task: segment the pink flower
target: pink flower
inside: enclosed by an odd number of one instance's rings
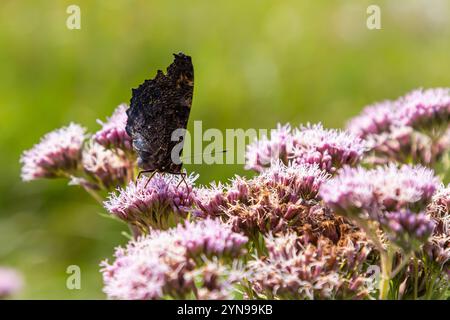
[[[434,166],[450,148],[450,126],[450,89],[446,88],[424,89],[415,90],[394,101],[387,101],[375,104],[364,109],[362,113],[349,121],[347,127],[349,131],[366,140],[368,148],[365,159],[368,164],[384,164],[390,162],[422,164],[428,166]]]
[[[291,128],[289,124],[284,125],[278,124],[276,129],[272,130],[270,138],[264,136],[261,140],[257,140],[247,146],[246,161],[246,169],[252,169],[259,172],[270,166],[271,162],[275,159],[279,159],[287,165],[289,153],[292,153],[292,139]]]
[[[184,225],[179,225],[175,231],[180,240],[179,239],[181,245],[186,248],[187,252],[190,256],[197,257],[204,255],[208,257],[215,256],[222,256],[235,257],[243,253],[243,246],[247,243],[248,238],[238,233],[233,232],[230,226],[222,223],[218,220],[205,219],[193,223],[186,221]]]
[[[130,182],[126,188],[119,188],[117,193],[111,193],[108,200],[104,204],[105,208],[112,214],[139,227],[145,232],[150,227],[165,229],[176,224],[180,219],[184,219],[187,215],[193,202],[193,198],[192,185],[198,176],[192,174],[186,178],[187,187],[180,175],[161,174],[157,172],[149,182],[147,177],[140,178],[137,182]]]
[[[356,168],[345,167],[339,171],[337,176],[323,184],[320,191],[320,195],[327,205],[328,205],[338,213],[344,215],[358,215],[364,213],[371,213],[375,219],[379,214],[380,210],[397,211],[406,208],[413,209],[417,211],[423,210],[440,184],[439,179],[435,176],[433,171],[421,166],[412,166],[404,165],[400,167],[391,164],[391,165],[384,166],[369,170],[360,167]]]
[[[224,206],[226,205],[227,201],[226,197],[224,193],[224,187],[221,183],[217,184],[212,183],[209,187],[199,187],[194,190],[195,198],[195,203],[199,210],[195,211],[197,216],[208,216],[212,217],[219,216],[223,211]]]
[[[320,187],[330,176],[326,171],[321,170],[318,164],[311,164],[311,165],[302,163],[298,164],[294,163],[287,165],[284,164],[280,161],[274,161],[269,169],[260,174],[255,180],[270,187],[276,188],[281,191],[280,198],[288,197],[289,201],[293,203],[297,202],[300,199],[308,200],[316,198]]]
[[[348,122],[347,126],[347,130],[353,134],[361,138],[365,138],[366,136],[374,134],[378,134],[389,131],[391,126],[394,119],[395,112],[397,107],[395,102],[387,100],[365,107],[361,114],[353,118]]]
[[[134,161],[128,159],[125,153],[121,150],[112,151],[103,147],[103,146],[95,142],[88,144],[82,155],[82,163],[85,171],[94,181],[98,188],[103,188],[109,190],[115,189],[115,188],[126,185],[133,178]]]
[[[159,299],[166,293],[172,290],[171,284],[177,282],[179,285],[174,287],[178,293],[183,294],[191,289],[192,283],[185,275],[187,265],[185,259],[185,251],[183,247],[174,244],[174,234],[165,232],[153,231],[147,236],[131,242],[124,248],[118,247],[115,253],[115,261],[110,265],[107,260],[101,263],[104,283],[104,291],[110,299],[137,300]]]
[[[23,279],[21,275],[16,271],[10,268],[0,267],[0,299],[3,299],[18,293],[22,289],[23,285]]]
[[[321,124],[312,125],[308,124],[307,126],[302,126],[292,132],[289,125],[283,126],[278,126],[277,130],[273,131],[270,138],[265,137],[248,146],[246,157],[246,168],[255,170],[260,172],[269,167],[272,162],[280,159],[284,164],[288,164],[289,160],[297,163],[312,164],[318,164],[320,169],[333,173],[339,168],[345,165],[354,165],[358,163],[366,149],[365,143],[358,137],[348,132],[332,129],[324,129]]]
[[[111,264],[105,261],[101,264],[104,283],[104,292],[112,299],[158,299],[166,295],[170,295],[175,298],[183,299],[197,292],[201,293],[203,298],[220,297],[231,289],[231,282],[237,281],[229,272],[217,276],[228,278],[228,283],[213,277],[214,272],[223,271],[217,267],[225,263],[226,258],[233,258],[245,253],[244,246],[247,242],[247,238],[231,231],[230,227],[223,224],[216,220],[206,220],[193,223],[187,222],[183,225],[164,231],[151,230],[148,235],[132,241],[124,248],[116,248],[115,261]],[[207,261],[214,261],[218,265],[213,265]],[[200,276],[202,277],[202,281],[195,281]],[[233,261],[230,268],[233,269]]]
[[[324,129],[321,124],[311,125],[308,124],[306,127],[300,127],[294,134],[294,145],[293,158],[295,162],[301,163],[318,164],[321,169],[333,173],[338,169],[345,165],[355,166],[360,161],[366,149],[365,142],[351,133],[334,129]]]
[[[72,122],[69,126],[58,129],[47,134],[41,139],[40,143],[36,144],[33,148],[24,152],[21,157],[20,162],[23,164],[21,176],[24,181],[29,181],[41,178],[54,178],[68,175],[77,168],[81,159],[81,151],[83,143],[86,138],[86,129]]]
[[[398,99],[399,108],[397,114],[398,122],[402,125],[411,126],[420,129],[435,125],[439,126],[442,122],[447,127],[450,120],[450,88],[436,88],[424,90],[422,89],[415,90]]]
[[[431,235],[435,226],[434,222],[429,217],[423,213],[416,213],[409,210],[400,210],[402,211],[388,212],[382,220],[382,226],[391,241],[396,244],[407,252],[418,249],[421,245],[425,243]]]
[[[361,298],[368,295],[370,290],[367,284],[368,280],[357,274],[352,275],[347,268],[342,268],[349,264],[348,260],[352,259],[351,265],[358,268],[362,266],[369,252],[366,247],[358,248],[354,246],[350,256],[346,247],[339,247],[332,245],[327,239],[319,239],[316,245],[309,244],[303,245],[294,232],[275,236],[269,235],[264,238],[268,252],[267,256],[249,261],[250,275],[249,279],[253,289],[260,298],[277,299],[324,299]]]
[[[102,145],[107,148],[118,148],[131,151],[132,149],[132,140],[125,130],[127,121],[127,116],[126,111],[128,107],[126,104],[120,104],[113,113],[111,117],[107,119],[107,122],[103,122],[98,119],[98,123],[103,127],[98,131],[97,131],[93,137],[96,142]]]

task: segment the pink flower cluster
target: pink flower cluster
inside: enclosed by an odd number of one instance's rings
[[[415,241],[418,246],[424,243],[432,233],[434,224],[429,217],[422,213],[440,185],[440,181],[434,174],[432,170],[419,166],[410,166],[404,165],[400,167],[392,165],[378,167],[368,170],[361,167],[353,168],[346,167],[340,170],[337,176],[323,184],[320,193],[325,203],[337,213],[358,221],[366,219],[378,221],[390,236],[392,241],[408,251]]]
[[[126,104],[120,104],[113,113],[111,117],[107,119],[107,122],[97,121],[103,127],[94,134],[94,140],[101,145],[107,148],[117,148],[132,151],[132,142],[131,137],[127,134],[126,130],[127,116],[126,111],[128,107]]]
[[[120,149],[114,151],[110,150],[95,142],[90,142],[82,153],[82,162],[84,170],[90,177],[93,182],[93,188],[96,188],[94,186],[108,190],[124,185],[133,178],[133,171],[132,169],[134,165],[133,160],[126,156],[126,154]]]
[[[86,129],[77,124],[71,123],[69,126],[53,131],[45,135],[37,145],[23,153],[20,161],[22,165],[22,171],[21,176],[24,181],[29,181],[44,178],[52,178],[59,177],[72,172],[76,170],[80,163],[83,144],[86,138]]]
[[[152,231],[146,236],[130,242],[125,248],[116,248],[115,261],[110,265],[106,260],[102,264],[102,272],[105,284],[104,290],[110,299],[158,299],[168,295],[179,298],[185,298],[192,297],[201,290],[201,298],[230,297],[232,288],[231,283],[242,279],[234,272],[233,263],[226,263],[224,259],[234,259],[245,253],[244,247],[247,242],[247,238],[239,234],[232,232],[230,228],[216,220],[207,220],[194,223],[187,223],[166,231]],[[219,275],[225,278],[213,277],[215,273],[220,272],[222,268],[229,271],[229,278],[226,271]],[[201,282],[203,286],[198,287]],[[195,281],[200,277],[200,281]]]
[[[96,193],[101,190],[112,190],[127,183],[133,179],[135,162],[135,156],[128,148],[129,144],[125,135],[107,135],[111,139],[110,143],[106,143],[106,129],[112,132],[113,123],[123,121],[125,109],[122,105],[116,111],[108,124],[104,124],[103,135],[97,133],[93,139],[86,133],[86,129],[77,124],[72,123],[68,126],[53,131],[45,135],[38,144],[23,153],[20,160],[22,167],[22,180],[27,181],[45,178],[67,178],[71,185],[81,185],[98,200],[100,196]],[[113,141],[115,149],[111,150],[105,148],[113,146]],[[119,128],[114,132],[121,132]]]
[[[364,264],[370,252],[369,246],[359,243],[351,244],[351,251],[344,247],[335,247],[327,239],[320,239],[316,245],[309,244],[303,245],[299,242],[298,236],[293,232],[275,237],[270,234],[265,240],[269,255],[249,262],[250,274],[250,279],[257,298],[282,299],[305,299],[309,300],[318,299],[361,299],[367,297],[373,289],[370,278],[348,272],[353,266]],[[345,265],[352,260],[352,266]],[[347,276],[342,277],[341,272]]]
[[[366,107],[360,115],[355,117],[348,122],[347,130],[356,135],[366,140],[370,151],[366,161],[373,163],[386,163],[390,161],[396,161],[402,163],[407,163],[412,160],[416,163],[427,165],[433,165],[450,150],[450,88],[424,89],[415,90],[394,101],[386,101]]]
[[[293,224],[301,222],[300,216],[308,215],[312,207],[318,203],[318,194],[321,184],[329,178],[329,174],[319,168],[317,164],[295,164],[285,165],[279,160],[272,162],[271,166],[258,176],[250,180],[237,177],[228,185],[214,185],[209,188],[198,188],[194,190],[195,195],[196,215],[202,217],[208,216],[221,217],[233,226],[234,230],[250,235],[256,232],[266,233],[270,231],[275,232],[284,230]]]
[[[439,179],[435,176],[432,170],[421,166],[412,166],[404,165],[400,167],[391,164],[371,169],[365,169],[361,167],[353,168],[345,167],[339,171],[337,176],[324,183],[320,191],[320,194],[324,201],[337,212],[344,215],[352,215],[366,212],[376,215],[378,211],[382,210],[393,211],[408,208],[423,210],[426,205],[430,200],[434,193],[439,187],[440,183]]]
[[[414,90],[398,100],[399,109],[397,114],[396,112],[397,121],[402,125],[410,126],[416,128],[430,127],[436,124],[444,124],[447,126],[450,119],[450,88],[437,88],[425,90],[422,89]]]
[[[178,175],[163,174],[157,173],[150,179],[146,177],[141,178],[135,182],[131,182],[124,188],[119,188],[117,193],[111,193],[108,200],[103,203],[109,213],[136,226],[144,232],[150,227],[161,229],[166,229],[173,226],[186,217],[192,204],[193,200],[192,185],[197,178],[196,174],[186,177],[186,184],[181,181],[182,177]]]
[[[186,221],[184,225],[178,225],[175,231],[178,237],[180,238],[179,243],[185,248],[188,255],[192,257],[198,257],[204,254],[206,257],[221,256],[238,257],[242,252],[242,248],[247,243],[248,238],[238,233],[232,232],[230,227],[217,221],[219,220],[206,219],[194,223]]]
[[[301,164],[317,164],[319,168],[328,172],[333,173],[342,166],[347,165],[355,165],[361,160],[362,156],[366,149],[364,142],[356,136],[348,132],[332,129],[324,129],[321,124],[309,125],[302,126],[292,131],[290,125],[278,126],[277,130],[272,131],[270,138],[266,137],[253,143],[248,146],[246,157],[246,168],[261,172],[272,164],[273,160],[281,160],[285,165],[290,161]]]

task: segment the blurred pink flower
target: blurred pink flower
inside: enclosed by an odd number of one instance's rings
[[[425,214],[421,212],[420,213],[416,213],[409,210],[403,210],[399,211],[386,213],[382,221],[382,226],[391,241],[396,244],[407,252],[417,249],[426,242],[431,235],[435,226],[434,222]]]
[[[450,88],[435,88],[425,90],[421,89],[415,90],[398,99],[399,107],[397,113],[397,117],[399,124],[413,127],[419,129],[439,126],[442,124],[448,126],[450,119]]]
[[[71,123],[69,126],[58,129],[47,134],[41,139],[40,143],[36,144],[33,148],[26,151],[22,154],[20,161],[22,165],[22,169],[21,176],[24,181],[29,181],[41,178],[52,178],[70,175],[72,171],[76,170],[81,159],[81,151],[86,135],[86,129],[77,124]]]
[[[0,267],[0,300],[16,294],[22,289],[23,285],[23,280],[22,275],[15,270],[10,268]]]
[[[365,138],[366,136],[374,134],[378,134],[389,131],[391,126],[394,119],[395,111],[397,107],[395,101],[386,100],[386,101],[376,103],[372,105],[365,107],[361,114],[351,119],[347,124],[347,130],[353,134],[361,138]]]

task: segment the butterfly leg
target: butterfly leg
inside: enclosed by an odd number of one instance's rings
[[[179,175],[181,176],[181,180],[179,182],[177,186],[177,188],[180,186],[183,181],[185,185],[186,187],[187,192],[188,190],[188,196],[189,194],[189,184],[188,186],[186,179],[184,178],[188,175],[184,172],[167,172],[167,173],[175,175]]]
[[[184,172],[180,172],[179,175],[181,176],[181,180],[179,182],[177,186],[177,189],[181,184],[183,181],[186,186],[187,191],[189,192],[189,187],[187,183],[185,177],[188,175]]]
[[[147,173],[151,173],[151,174],[144,187],[145,188],[153,177],[154,175],[157,171],[155,170],[143,170],[139,172],[137,176],[135,184],[136,184],[137,187],[137,185],[139,180],[142,175]]]
[[[144,174],[153,172],[156,170],[143,170],[139,172],[137,176],[136,180],[140,180],[138,179]]]
[[[171,172],[171,174],[181,175],[181,180],[179,182],[177,186],[177,190],[183,181],[185,183],[187,192],[188,192],[187,197],[188,198],[189,198],[190,190],[189,192],[189,187],[187,183],[185,177],[188,175],[184,172]],[[178,206],[176,205],[174,206],[176,206],[178,210],[180,210]]]
[[[149,177],[144,187],[144,189],[145,189],[151,180],[157,172],[156,170],[152,172],[152,173]]]

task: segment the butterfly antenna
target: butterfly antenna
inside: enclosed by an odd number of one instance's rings
[[[194,159],[199,156],[207,155],[211,155],[223,153],[226,153],[227,151],[225,148],[224,150],[209,152],[211,153],[197,153],[192,155],[180,157],[180,160]]]

